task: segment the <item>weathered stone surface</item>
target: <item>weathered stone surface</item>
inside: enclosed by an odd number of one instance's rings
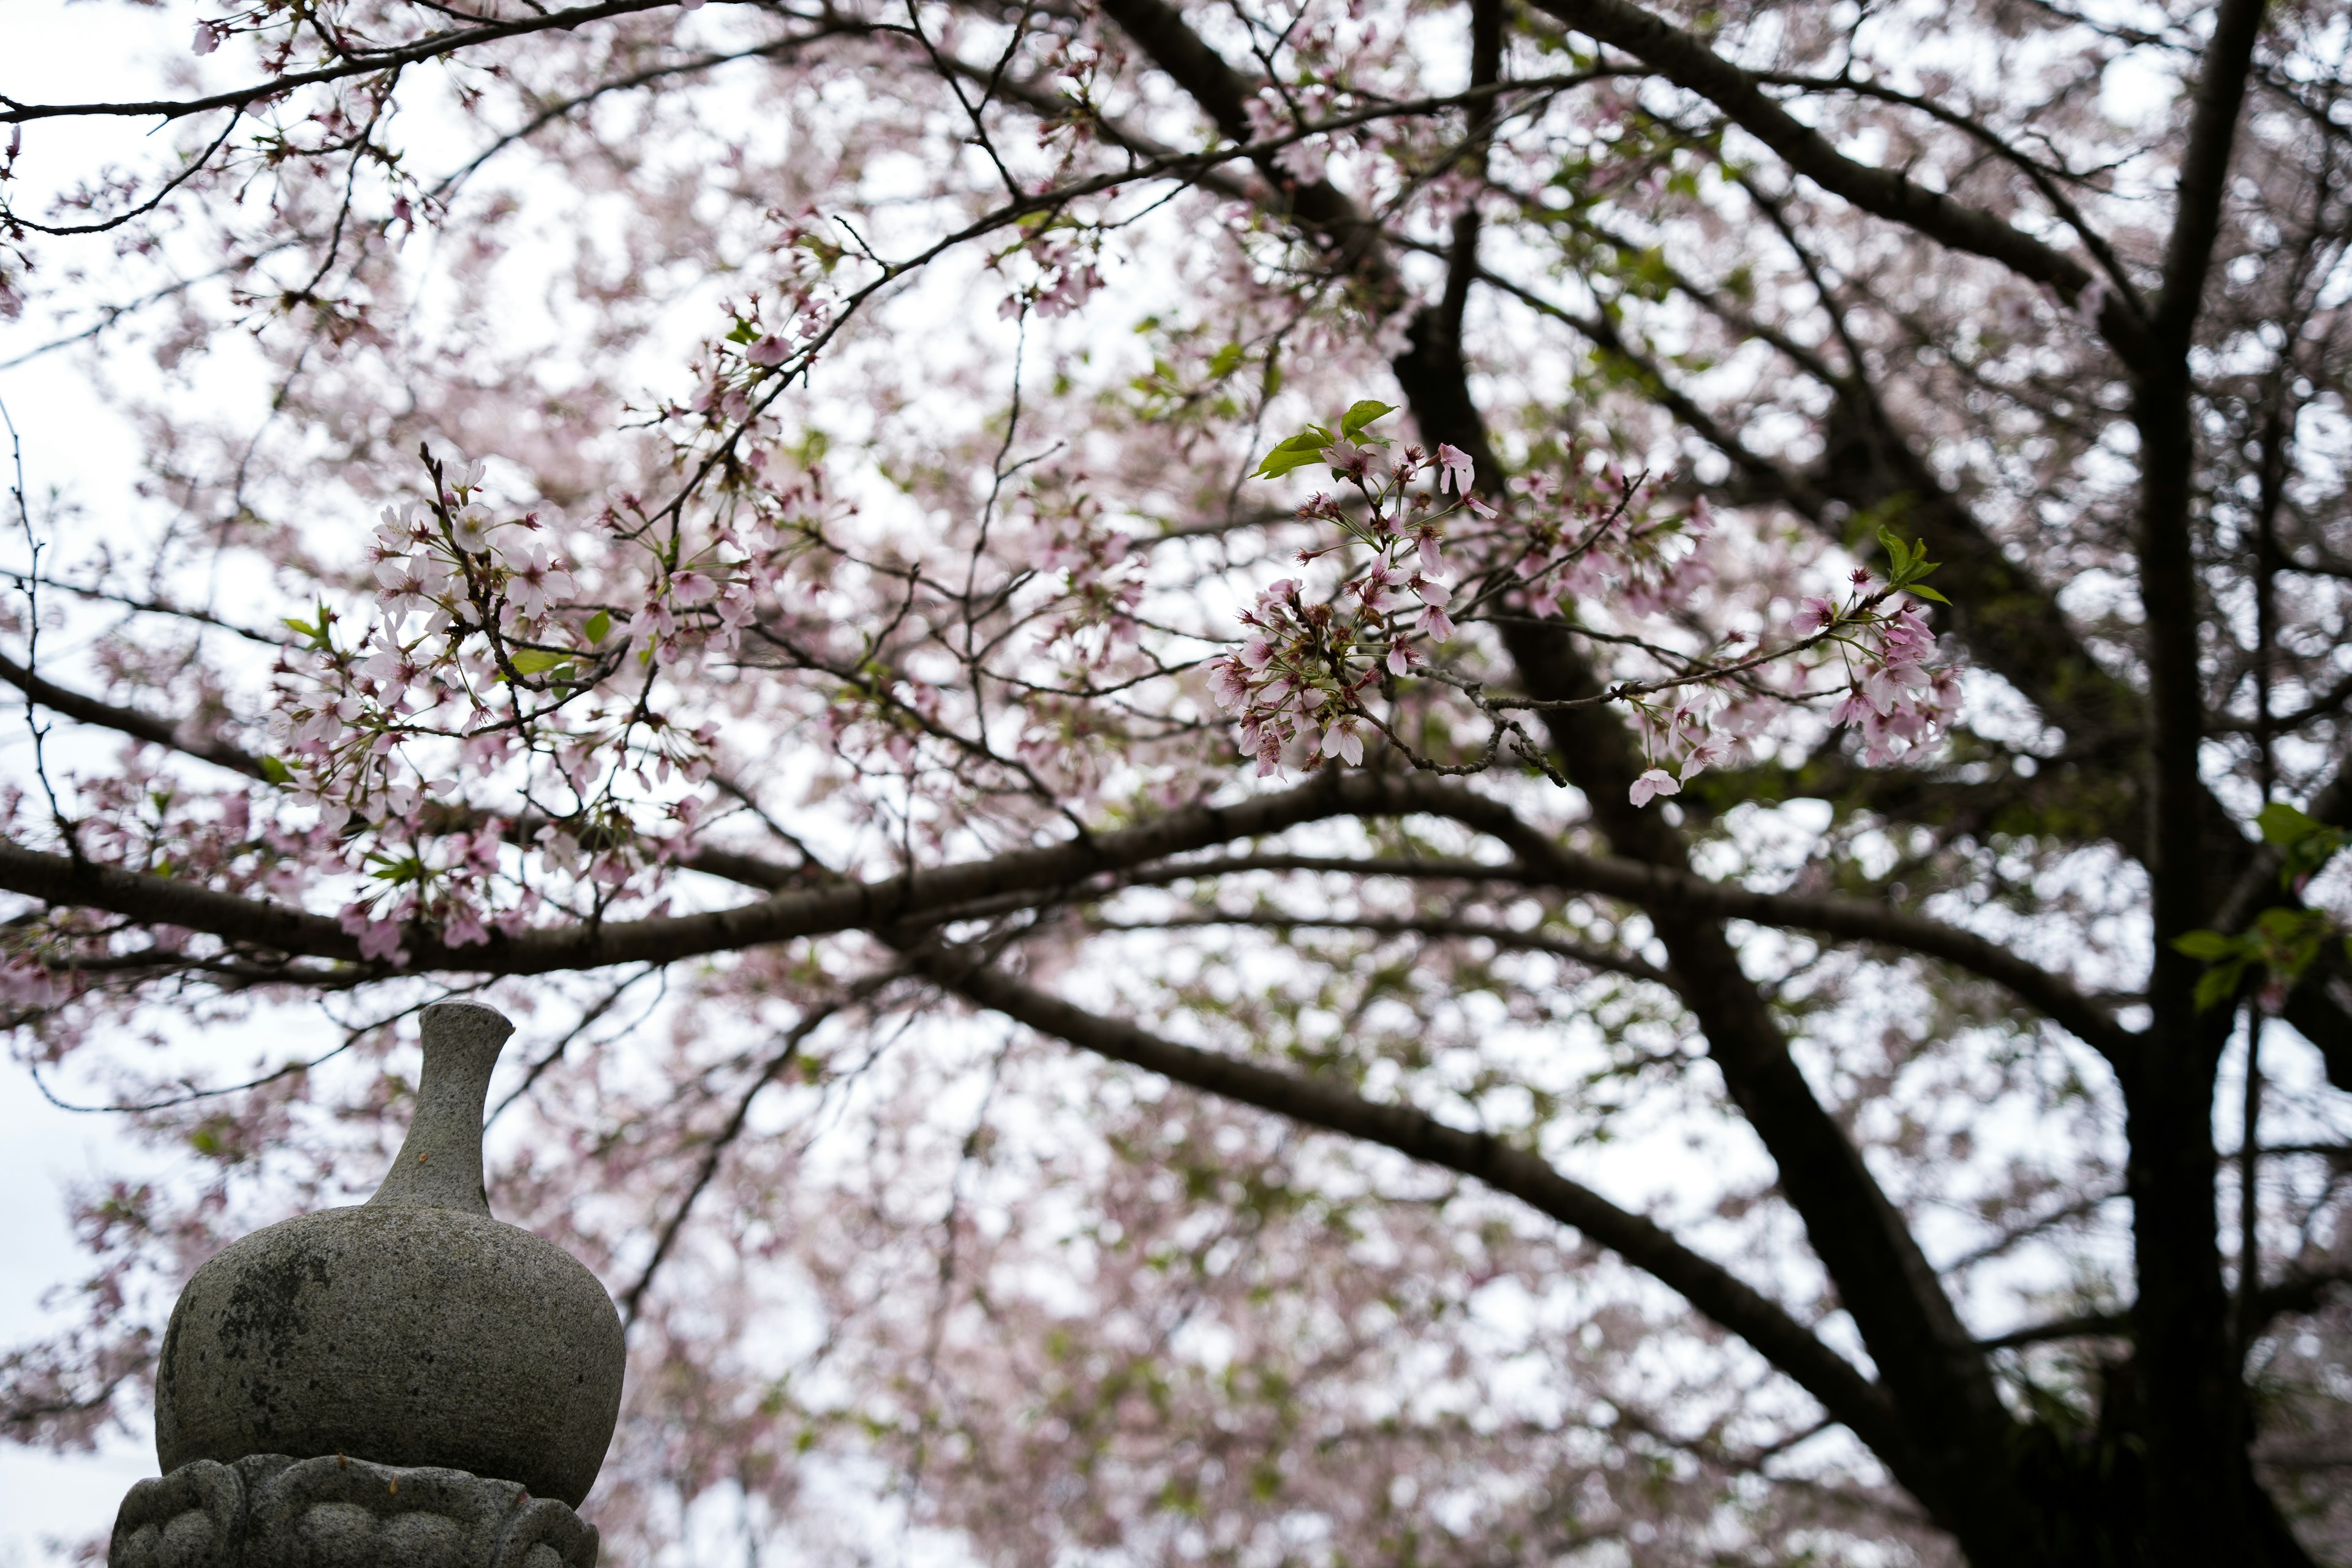
[[[522,1486],[446,1468],[400,1468],[331,1456],[298,1460],[283,1455],[255,1455],[227,1465],[202,1459],[134,1486],[120,1509],[109,1552],[109,1568],[595,1568],[598,1533],[560,1501],[530,1496]]]
[[[202,1458],[226,1462],[257,1453],[363,1455],[384,1464],[441,1466],[506,1479],[575,1505],[584,1498],[601,1465],[618,1408],[621,1335],[613,1307],[593,1275],[552,1243],[492,1219],[442,1209],[357,1207],[300,1216],[244,1238],[216,1257],[190,1282],[172,1317],[157,1381],[158,1457],[166,1472]]]
[[[472,1003],[440,1003],[425,1007],[420,1022],[425,1065],[417,1088],[417,1107],[399,1155],[368,1202],[370,1207],[402,1206],[460,1211],[490,1218],[483,1179],[482,1131],[487,1091],[499,1056],[514,1026],[493,1008]]]
[[[468,1004],[439,1004],[424,1012],[425,1062],[416,1117],[393,1172],[368,1205],[299,1216],[241,1239],[205,1263],[184,1292],[172,1316],[157,1374],[157,1442],[165,1480],[198,1459],[231,1463],[253,1455],[362,1456],[381,1465],[440,1468],[518,1483],[534,1495],[578,1505],[594,1481],[617,1416],[625,1350],[617,1312],[593,1275],[554,1244],[490,1217],[481,1182],[481,1114],[490,1071],[510,1025],[492,1009]]]

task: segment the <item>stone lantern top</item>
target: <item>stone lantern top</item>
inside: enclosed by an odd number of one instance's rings
[[[572,1513],[592,1487],[616,1421],[625,1355],[619,1315],[594,1276],[558,1246],[491,1216],[482,1178],[482,1119],[489,1079],[511,1024],[492,1007],[458,1001],[428,1005],[421,1017],[425,1060],[412,1126],[392,1169],[367,1204],[297,1216],[234,1242],[196,1271],[173,1310],[158,1368],[155,1422],[163,1479],[135,1487],[117,1524],[111,1568],[291,1562],[331,1565],[592,1568],[596,1533]],[[393,1551],[394,1521],[411,1517],[420,1557]]]

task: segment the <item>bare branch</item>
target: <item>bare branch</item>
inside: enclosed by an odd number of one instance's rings
[[[337,63],[193,99],[49,104],[26,103],[0,94],[0,124],[69,117],[158,117],[167,121],[221,109],[237,109],[278,98],[299,88],[379,74],[487,43],[548,31],[564,31],[610,17],[675,7],[677,0],[604,0],[599,4],[430,35],[400,47],[349,52]]]

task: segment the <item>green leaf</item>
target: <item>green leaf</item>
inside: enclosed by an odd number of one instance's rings
[[[2231,999],[2238,989],[2246,963],[2242,960],[2210,968],[2200,979],[2194,992],[2193,1004],[2198,1011],[2203,1012]]]
[[[293,778],[291,771],[282,761],[273,756],[265,755],[259,759],[259,768],[263,777],[269,783],[282,786],[290,784]]]
[[[599,610],[589,618],[583,629],[583,634],[587,641],[592,647],[602,643],[611,631],[612,618],[608,611]]]
[[[1213,380],[1222,380],[1241,366],[1245,357],[1245,351],[1239,342],[1228,342],[1218,349],[1209,361],[1208,374]]]
[[[2264,807],[2258,816],[2257,822],[2264,840],[2272,845],[2284,847],[2295,844],[2317,832],[2326,831],[2324,826],[2299,809],[2284,802],[2273,802]]]
[[[522,649],[514,653],[511,658],[512,665],[519,673],[529,675],[541,673],[568,663],[572,656],[562,651],[534,649]]]
[[[395,857],[380,852],[373,852],[365,857],[365,862],[374,868],[369,874],[373,878],[398,887],[426,879],[427,871],[422,861],[414,856]]]
[[[1252,477],[1277,478],[1297,468],[1320,460],[1319,453],[1333,443],[1329,431],[1318,426],[1311,426],[1274,447]]]
[[[2274,906],[2263,910],[2255,917],[2254,927],[2272,944],[2283,947],[2301,940],[2315,927],[2315,922],[2324,921],[2326,917],[2318,911]]]
[[[1877,531],[1877,538],[1890,557],[1890,577],[1899,581],[1909,563],[1911,552],[1899,536],[1882,525]]]
[[[2185,955],[2210,963],[2224,960],[2238,954],[2243,947],[2242,940],[2211,930],[2197,930],[2183,934],[2173,941],[2173,948]]]
[[[1877,536],[1890,557],[1889,584],[1939,602],[1949,603],[1933,591],[1911,587],[1914,582],[1937,571],[1940,563],[1925,560],[1925,540],[1916,540],[1907,544],[1889,528],[1882,526],[1877,529]]]
[[[1367,426],[1394,411],[1394,406],[1376,400],[1357,401],[1343,414],[1340,427],[1343,437],[1351,441],[1359,438]]]
[[[2282,862],[2280,875],[2282,886],[2291,890],[2298,889],[2302,881],[2323,868],[2348,842],[2346,831],[2320,822],[2284,802],[2273,802],[2264,807],[2256,819],[2264,841],[2281,851]]]
[[[1947,597],[1936,590],[1915,583],[1905,584],[1904,592],[1917,597],[1946,605],[1950,603]]]
[[[291,617],[282,617],[282,624],[302,636],[309,646],[320,650],[332,650],[331,626],[336,616],[324,602],[316,605],[316,620],[309,622]]]

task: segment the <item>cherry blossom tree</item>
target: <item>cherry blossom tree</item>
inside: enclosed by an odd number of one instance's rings
[[[616,1563],[782,1554],[825,1561],[2307,1563],[2347,1553],[2352,1053],[2344,745],[2352,13],[2291,2],[1684,6],[1624,0],[1282,5],[265,0],[205,7],[146,100],[44,102],[36,57],[0,66],[0,300],[15,365],[79,356],[140,431],[144,515],[93,518],[47,491],[43,451],[17,450],[4,676],[21,702],[0,858],[7,1016],[25,1080],[176,1152],[175,1175],[78,1194],[91,1272],[61,1289],[58,1331],[0,1360],[0,1421],[14,1440],[69,1448],[140,1421],[161,1319],[186,1272],[237,1233],[371,1184],[406,1096],[415,1009],[462,991],[525,1021],[493,1101],[493,1203],[597,1267],[630,1324],[629,1403],[593,1513]],[[155,132],[122,163],[87,151],[118,125]]]

